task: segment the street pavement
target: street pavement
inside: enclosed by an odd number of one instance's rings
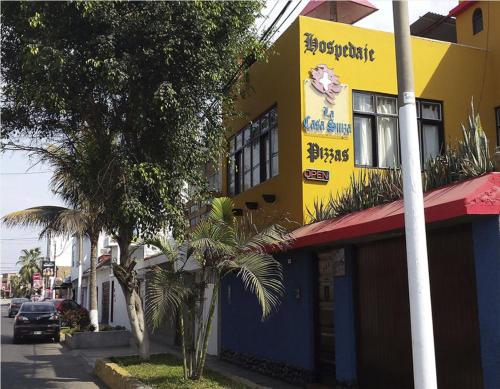
[[[44,388],[42,389],[55,388],[83,389],[106,388],[103,384],[99,383],[98,379],[92,375],[92,366],[83,358],[79,354],[64,347],[58,343],[53,343],[48,340],[29,340],[19,344],[12,344],[14,318],[8,318],[8,305],[2,304],[1,309],[1,360],[0,369],[2,389]]]

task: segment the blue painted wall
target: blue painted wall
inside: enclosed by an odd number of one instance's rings
[[[261,322],[261,311],[254,295],[244,290],[243,286],[240,280],[233,276],[224,278],[221,288],[221,348],[287,364],[309,370],[314,370],[314,333],[313,329],[314,319],[313,315],[314,287],[313,288],[315,262],[310,254],[304,251],[294,251],[293,255],[281,254],[277,257],[283,265],[285,290],[279,310],[275,312],[265,321]],[[292,263],[288,264],[287,258],[293,258]],[[296,298],[299,290],[300,297]]]
[[[357,377],[356,343],[355,332],[353,291],[352,256],[352,250],[350,247],[345,249],[345,276],[337,277],[334,278],[334,293],[335,315],[335,333],[336,377],[338,381],[352,382],[356,381]]]
[[[484,389],[500,389],[500,229],[499,216],[477,219],[473,224],[473,235],[477,293],[480,332],[481,360],[483,371]]]

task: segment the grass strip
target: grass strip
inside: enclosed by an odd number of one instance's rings
[[[143,361],[137,356],[113,357],[111,360],[126,370],[134,377],[151,387],[161,389],[165,388],[174,389],[248,389],[247,386],[235,382],[219,374],[206,370],[202,379],[197,381],[184,379],[183,374],[182,361],[174,356],[167,354],[154,354],[147,362]]]

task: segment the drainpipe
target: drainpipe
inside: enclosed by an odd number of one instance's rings
[[[415,389],[437,389],[437,383],[431,301],[424,210],[423,193],[420,166],[420,158],[418,132],[416,113],[410,33],[408,11],[408,1],[393,1],[394,29],[396,52],[401,147],[405,228],[411,327],[414,383]]]

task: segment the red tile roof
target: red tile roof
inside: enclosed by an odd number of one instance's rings
[[[476,1],[471,1],[467,0],[461,2],[455,7],[451,10],[449,12],[448,16],[452,16],[455,17],[457,16],[469,8],[476,3],[478,2]]]
[[[404,228],[404,216],[403,199],[391,203],[356,212],[340,217],[304,226],[294,231],[291,235],[294,240],[290,248],[298,248],[342,241]],[[490,173],[480,177],[433,190],[424,194],[424,202],[426,223],[432,223],[469,215],[500,215],[500,173]]]

